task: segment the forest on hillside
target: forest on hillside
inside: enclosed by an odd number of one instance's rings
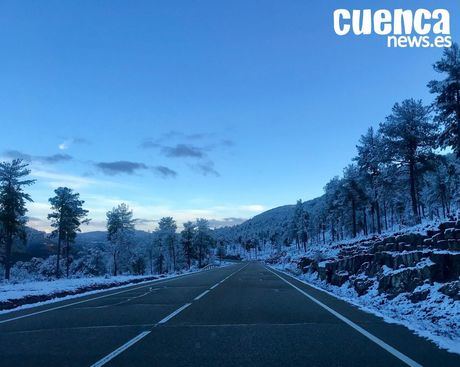
[[[376,129],[370,127],[359,139],[356,156],[344,170],[342,175],[334,177],[324,186],[324,196],[306,202],[298,201],[296,205],[274,209],[237,226],[212,230],[206,218],[183,224],[183,228],[178,228],[175,220],[170,217],[162,218],[154,232],[140,234],[135,229],[136,221],[130,208],[125,203],[107,211],[107,231],[98,241],[78,242],[81,226],[87,222],[91,215],[85,208],[85,203],[72,188],[62,187],[56,189],[49,200],[50,208],[48,219],[54,229],[50,237],[42,237],[46,248],[33,252],[34,258],[19,260],[17,254],[31,233],[37,238],[37,234],[27,228],[27,203],[32,200],[26,189],[36,181],[31,179],[28,164],[20,160],[0,163],[0,240],[2,272],[6,280],[28,277],[47,279],[60,277],[177,272],[194,267],[202,267],[215,258],[223,258],[226,252],[238,244],[248,250],[268,245],[275,249],[294,244],[305,250],[310,243],[327,243],[361,235],[365,236],[402,226],[413,226],[425,220],[441,219],[454,215],[459,208],[460,192],[460,49],[455,43],[451,48],[445,49],[441,58],[433,65],[440,78],[428,82],[427,87],[434,97],[432,104],[425,104],[419,99],[407,99],[396,103]]]
[[[459,208],[460,190],[460,47],[456,44],[445,50],[441,59],[433,65],[440,79],[427,82],[427,87],[434,97],[433,103],[427,105],[420,100],[411,98],[396,103],[376,129],[371,127],[360,137],[356,155],[340,176],[333,177],[324,187],[324,194],[319,198],[305,202],[299,200],[295,206],[285,206],[260,215],[238,226],[216,230],[219,238],[230,243],[237,242],[247,249],[263,247],[268,243],[277,248],[295,243],[306,250],[307,243],[323,243],[379,233],[392,229],[416,225],[425,220],[444,219],[456,214]]]

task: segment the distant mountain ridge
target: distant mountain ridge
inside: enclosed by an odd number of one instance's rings
[[[260,237],[260,235],[269,236],[275,232],[281,235],[286,233],[291,222],[294,213],[295,205],[284,205],[270,209],[251,218],[240,224],[234,226],[218,228],[214,230],[215,234],[219,238],[236,241],[240,236],[244,238],[251,237]],[[303,203],[304,208],[309,212],[314,211],[317,206],[322,205],[324,199],[324,195],[304,202]]]

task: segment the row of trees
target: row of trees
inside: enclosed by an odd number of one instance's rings
[[[126,204],[121,204],[107,212],[107,240],[101,248],[88,246],[80,256],[84,260],[73,267],[79,269],[94,262],[93,270],[94,275],[109,267],[114,275],[127,272],[144,274],[148,262],[151,273],[172,272],[191,267],[196,262],[199,267],[203,266],[216,243],[213,237],[207,220],[203,219],[185,223],[181,234],[177,233],[177,225],[173,217],[164,217],[159,221],[157,229],[142,242],[135,238],[135,220],[132,212]],[[5,279],[10,279],[13,244],[17,241],[26,241],[27,203],[33,200],[24,190],[36,181],[28,178],[30,171],[27,164],[18,159],[11,162],[0,162],[0,238],[2,261],[5,271]],[[51,236],[55,241],[54,275],[58,279],[62,274],[62,268],[65,267],[65,273],[68,278],[75,255],[72,247],[83,224],[89,223],[88,210],[84,209],[84,201],[80,199],[80,195],[67,187],[59,187],[54,192],[54,196],[49,199],[51,211],[48,217],[53,229]]]
[[[460,206],[460,49],[456,43],[451,48],[445,49],[441,60],[434,64],[434,68],[443,78],[428,82],[429,91],[435,96],[432,105],[424,105],[421,100],[407,99],[395,104],[389,114],[379,125],[377,129],[371,127],[360,137],[356,157],[343,171],[343,175],[332,178],[325,186],[323,196],[306,202],[298,201],[294,208],[277,208],[273,213],[267,212],[236,227],[217,231],[220,237],[241,244],[244,249],[263,249],[267,243],[276,248],[294,243],[299,248],[307,249],[307,242],[323,243],[377,233],[398,227],[418,224],[424,219],[445,218],[451,216]]]
[[[113,273],[115,275],[119,274],[120,269],[125,272],[130,270],[135,273],[144,273],[148,264],[150,273],[174,272],[186,268],[190,269],[195,261],[200,269],[208,257],[211,249],[215,247],[216,242],[213,237],[207,219],[198,219],[194,222],[187,222],[183,224],[183,230],[178,234],[176,221],[171,217],[164,217],[159,220],[158,227],[151,235],[147,241],[136,241],[134,237],[135,231],[135,219],[133,219],[133,213],[126,204],[120,204],[107,213],[108,252],[110,253]]]
[[[426,107],[421,100],[407,99],[394,105],[391,112],[379,126],[376,132],[372,127],[361,137],[357,149],[357,155],[349,166],[344,169],[343,177],[334,177],[325,187],[325,201],[311,216],[310,230],[317,240],[326,229],[331,240],[354,237],[358,234],[380,233],[384,229],[392,228],[395,224],[410,225],[420,223],[423,218],[448,217],[457,206],[460,198],[459,164],[460,150],[460,50],[456,44],[445,50],[442,59],[433,65],[435,70],[444,75],[444,79],[428,82],[429,91],[435,95],[434,102]]]

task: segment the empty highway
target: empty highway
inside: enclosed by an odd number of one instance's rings
[[[439,349],[432,343],[414,335],[404,327],[386,323],[376,317],[281,273],[272,270],[260,263],[249,262],[169,279],[156,281],[0,315],[0,366],[258,366],[460,366],[460,356]]]

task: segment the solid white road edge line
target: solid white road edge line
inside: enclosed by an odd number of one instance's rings
[[[150,286],[153,283],[158,284],[162,284],[182,278],[182,277],[196,275],[201,273],[201,271],[199,271],[189,274],[185,274],[179,275],[173,278],[163,280],[161,279],[150,281],[145,284],[141,286],[131,288],[130,285],[128,289],[124,289],[118,292],[107,294],[100,296],[87,299],[80,301],[70,303],[63,305],[50,308],[44,310],[38,311],[23,315],[5,319],[4,320],[0,320],[0,324],[6,323],[20,319],[25,318],[44,313],[84,303],[108,297],[140,289]],[[83,293],[80,297],[91,296]],[[214,269],[219,269],[218,267]],[[36,306],[39,307],[40,305]]]
[[[409,366],[414,367],[423,367],[421,365],[391,346],[386,343],[382,340],[367,331],[347,318],[323,303],[307,293],[278,274],[267,267],[265,268],[272,273],[291,286],[301,293],[309,299],[320,306],[351,327],[385,350]]]
[[[98,367],[102,366],[120,354],[131,346],[139,341],[146,336],[152,332],[150,331],[144,331],[121,346],[106,356],[90,366],[93,367]]]

